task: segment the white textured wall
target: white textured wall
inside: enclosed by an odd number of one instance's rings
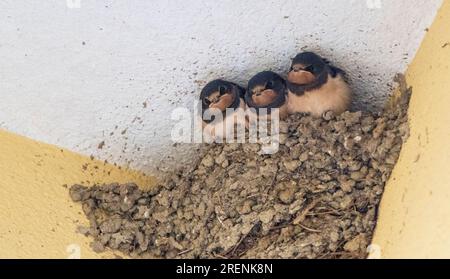
[[[151,172],[158,166],[171,166],[167,162],[180,164],[189,158],[193,150],[191,146],[172,147],[169,137],[171,128],[170,111],[177,106],[190,105],[205,81],[217,77],[223,77],[243,83],[259,70],[270,69],[282,72],[288,68],[290,58],[302,49],[316,50],[346,70],[351,76],[357,95],[356,105],[368,108],[378,108],[388,92],[393,74],[403,71],[416,52],[426,29],[432,21],[442,0],[320,0],[286,1],[236,0],[226,1],[204,0],[152,0],[113,0],[105,1],[81,0],[81,8],[69,9],[65,0],[41,1],[1,0],[0,8],[0,127],[40,140],[104,159]],[[98,146],[103,140],[106,145],[99,151]],[[381,2],[381,8],[377,9],[377,2]]]

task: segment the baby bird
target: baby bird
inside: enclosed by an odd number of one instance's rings
[[[245,93],[245,89],[234,83],[224,80],[218,79],[210,82],[202,89],[200,96],[203,127],[204,134],[214,139],[224,139],[229,133],[234,132],[235,124],[246,126],[244,113],[245,107],[244,97]],[[222,117],[222,121],[216,121],[216,113],[220,112]],[[242,117],[238,117],[241,112]],[[206,116],[210,113],[209,117]]]
[[[316,117],[320,117],[325,113],[331,111],[336,115],[340,114],[346,111],[350,107],[352,92],[344,78],[344,71],[331,65],[324,59],[312,52],[305,52],[299,54],[294,58],[287,78],[288,98],[289,99],[288,106],[289,113],[309,113]]]
[[[273,109],[279,109],[279,116],[281,120],[286,117],[288,113],[287,106],[287,92],[286,83],[284,79],[276,73],[269,71],[264,71],[257,74],[249,80],[247,91],[245,95],[245,101],[251,113],[251,110],[259,116],[261,109],[267,109],[267,116],[269,117]]]

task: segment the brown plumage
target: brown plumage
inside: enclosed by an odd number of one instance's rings
[[[235,126],[237,125],[245,128],[246,124],[245,115],[244,116],[245,104],[243,98],[245,91],[242,87],[230,82],[218,79],[210,82],[204,87],[200,95],[200,100],[202,104],[203,135],[207,137],[207,140],[217,141],[226,138],[226,137],[235,135]],[[212,112],[212,119],[207,119],[204,118],[207,112]],[[220,112],[221,121],[217,120],[215,112]]]
[[[245,97],[249,115],[251,115],[253,119],[259,119],[261,111],[267,111],[267,117],[271,117],[271,113],[276,108],[279,112],[279,116],[281,119],[287,117],[287,103],[286,96],[287,92],[285,80],[276,73],[269,71],[265,71],[257,74],[249,80],[247,91]]]
[[[328,111],[332,111],[336,114],[340,114],[348,109],[350,105],[352,95],[351,90],[344,78],[344,72],[340,69],[332,66],[319,56],[310,52],[306,52],[297,55],[294,59],[287,79],[288,95],[289,102],[288,107],[289,113],[309,113],[318,118]]]

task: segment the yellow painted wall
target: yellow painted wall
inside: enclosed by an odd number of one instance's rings
[[[411,137],[404,146],[398,163],[386,188],[380,210],[379,220],[373,243],[380,247],[382,258],[450,258],[450,67],[450,1],[445,1],[433,25],[430,29],[414,61],[407,72],[407,81],[414,88],[409,112],[411,129]],[[86,184],[116,182],[135,182],[141,185],[154,185],[154,179],[132,171],[118,168],[56,147],[36,142],[4,131],[0,131],[0,258],[66,258],[74,254],[70,249],[79,246],[82,258],[114,257],[113,253],[95,254],[89,247],[89,239],[76,233],[76,227],[87,222],[79,204],[72,203],[69,197],[67,188],[63,186],[78,183]]]
[[[154,182],[153,178],[128,170],[123,169],[101,162],[52,146],[33,141],[4,131],[0,131],[0,258],[67,258],[71,256],[77,256],[78,246],[81,258],[115,257],[112,253],[97,254],[92,251],[89,246],[90,239],[75,232],[78,225],[87,225],[87,220],[81,209],[81,205],[73,203],[70,199],[67,186],[76,183],[92,184],[97,183],[124,182],[135,182],[141,185],[151,186]]]
[[[381,257],[386,258],[450,258],[450,1],[444,1],[443,6],[438,14],[406,76],[408,84],[414,88],[409,112],[411,136],[404,146],[399,160],[387,185],[380,209],[379,219],[373,243],[381,247]]]

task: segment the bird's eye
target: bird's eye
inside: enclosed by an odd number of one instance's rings
[[[204,104],[208,106],[212,103],[211,102],[209,99],[205,98],[204,100]]]
[[[266,89],[273,89],[274,88],[274,84],[272,80],[268,81],[266,85]]]
[[[220,87],[219,85],[219,93],[220,95],[224,95],[226,92],[226,88],[225,87],[221,85]]]
[[[305,71],[307,71],[313,73],[315,69],[313,65],[311,65],[307,67],[306,66]]]

